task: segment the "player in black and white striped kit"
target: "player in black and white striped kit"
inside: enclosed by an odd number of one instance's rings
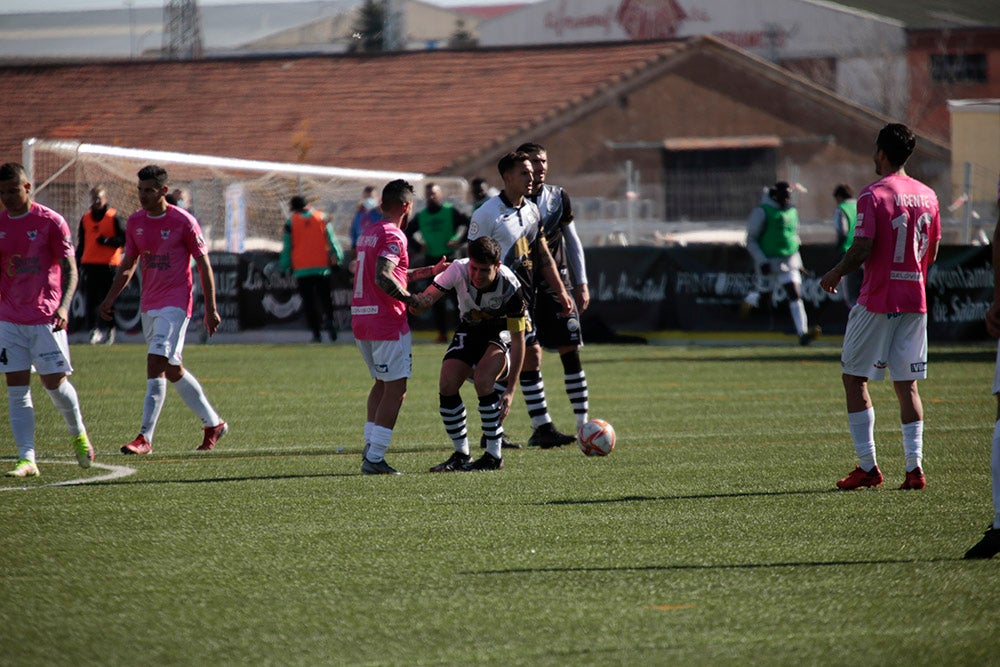
[[[468,237],[470,241],[482,236],[488,236],[498,240],[503,250],[503,263],[514,271],[524,287],[530,318],[525,347],[525,356],[540,360],[541,354],[533,323],[534,313],[535,283],[543,279],[552,289],[546,292],[560,315],[569,318],[574,311],[574,302],[559,275],[557,266],[542,232],[540,214],[537,206],[528,199],[534,182],[533,169],[530,156],[522,151],[504,155],[498,163],[498,170],[504,182],[504,191],[489,200],[473,213]],[[519,382],[529,410],[533,431],[529,444],[544,447],[553,447],[575,442],[575,436],[563,434],[556,430],[548,411],[538,366],[536,361],[534,367],[527,375],[522,371]]]
[[[501,264],[501,246],[495,239],[483,235],[468,244],[469,257],[454,261],[420,294],[415,296],[410,306],[410,313],[421,314],[447,294],[455,294],[460,312],[460,322],[444,356],[439,382],[440,414],[455,451],[448,460],[431,468],[431,472],[498,470],[503,468],[502,455],[503,421],[511,405],[524,355],[524,342],[527,325],[527,309],[520,282],[511,269]],[[479,459],[472,462],[468,438],[466,409],[459,392],[466,380],[472,380],[476,389],[487,452]],[[498,382],[502,388],[499,392],[494,389]]]
[[[545,183],[548,166],[547,150],[537,143],[525,143],[516,149],[528,155],[533,167],[533,187],[528,199],[538,206],[541,219],[541,230],[555,263],[563,288],[573,296],[575,308],[569,315],[563,315],[557,293],[543,276],[536,276],[533,318],[538,345],[528,346],[520,380],[535,430],[528,444],[545,448],[571,443],[575,438],[555,431],[548,413],[541,371],[541,347],[558,351],[563,366],[565,389],[574,412],[577,432],[588,419],[588,388],[579,353],[582,342],[580,314],[588,308],[590,299],[582,244],[576,232],[570,198],[563,188]],[[536,426],[536,414],[540,422]]]

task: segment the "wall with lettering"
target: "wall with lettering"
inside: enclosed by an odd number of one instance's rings
[[[711,34],[768,60],[794,66],[795,61],[833,60],[834,91],[852,100],[894,116],[904,112],[908,96],[906,66],[906,36],[903,24],[871,14],[861,13],[829,3],[819,3],[794,0],[622,0],[545,0],[481,23],[478,29],[481,46],[537,45],[678,38]]]
[[[743,0],[737,3],[726,0],[545,0],[481,23],[478,30],[480,46],[497,46],[658,39],[714,34],[740,47],[768,58],[809,58],[836,55],[852,57],[860,53],[881,54],[905,51],[905,32],[898,23],[870,14],[863,14],[834,5],[792,0]]]
[[[623,332],[684,331],[772,331],[793,334],[787,307],[787,293],[780,287],[756,309],[745,315],[739,309],[744,296],[755,286],[755,273],[746,249],[728,245],[693,245],[669,248],[637,247],[592,247],[585,250],[592,307],[582,316],[586,341],[621,341]],[[301,326],[301,302],[294,279],[277,269],[277,254],[272,252],[210,253],[216,280],[218,308],[223,319],[222,332],[233,332],[256,329]],[[988,336],[983,320],[993,294],[993,271],[989,247],[943,246],[928,275],[928,332],[932,341],[986,340]],[[802,293],[810,323],[820,325],[827,334],[843,334],[848,312],[842,294],[829,295],[819,287],[819,278],[840,258],[834,249],[824,246],[804,246],[801,252],[807,271],[803,278]],[[115,325],[122,331],[140,332],[139,289],[141,277],[137,275],[116,302]],[[349,331],[350,273],[338,271],[331,280],[337,327]],[[195,272],[195,306],[188,336],[203,336],[203,306],[199,281]],[[82,293],[77,293],[72,305],[71,332],[83,329],[85,312]],[[431,317],[413,319],[412,325],[418,329],[433,329]]]
[[[749,256],[744,248],[718,245],[697,245],[680,248],[587,248],[586,255],[592,303],[584,318],[585,337],[596,340],[588,331],[602,332],[675,330],[690,331],[773,331],[793,333],[787,306],[787,293],[780,287],[756,309],[743,316],[740,306],[744,296],[754,287],[755,276]],[[929,338],[940,341],[980,340],[988,338],[982,319],[992,299],[993,277],[989,247],[944,246],[928,276]],[[807,271],[803,278],[802,293],[810,323],[820,325],[827,334],[843,334],[849,312],[841,294],[830,295],[819,287],[819,279],[840,258],[832,248],[805,245],[801,252]]]

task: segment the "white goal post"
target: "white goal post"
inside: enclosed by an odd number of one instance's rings
[[[157,164],[167,169],[171,188],[188,192],[191,212],[199,219],[211,250],[237,251],[280,248],[283,224],[289,215],[288,203],[292,196],[301,195],[332,218],[343,246],[348,249],[349,228],[363,189],[366,185],[375,186],[378,193],[388,181],[402,177],[414,186],[418,200],[423,198],[423,184],[432,181],[441,185],[446,199],[463,205],[467,198],[468,184],[462,177],[429,177],[421,173],[356,169],[304,164],[272,162],[34,138],[28,138],[22,144],[23,161],[37,201],[64,215],[73,231],[90,204],[89,190],[99,183],[107,189],[110,204],[126,217],[139,208],[136,190],[136,172],[145,165]]]

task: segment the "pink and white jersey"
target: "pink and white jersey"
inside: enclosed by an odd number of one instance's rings
[[[206,247],[200,226],[196,219],[186,211],[169,204],[163,216],[152,216],[141,209],[129,217],[126,229],[126,242],[124,254],[129,257],[137,257],[142,281],[140,310],[144,312],[170,306],[185,309],[188,316],[192,314],[192,280],[191,259],[206,255]]]
[[[70,228],[61,214],[32,201],[26,214],[14,218],[5,211],[0,212],[0,320],[16,324],[31,325],[50,324],[58,308],[62,295],[62,259],[75,256]]]
[[[394,276],[403,286],[407,285],[407,271],[409,264],[406,235],[393,222],[381,220],[369,225],[358,239],[356,247],[356,269],[351,310],[353,335],[358,340],[395,340],[410,331],[405,304],[385,293],[375,282],[377,258],[384,257],[395,263]]]
[[[873,239],[872,250],[864,265],[864,277],[858,301],[871,312],[882,313],[908,312],[913,313],[927,313],[926,278],[928,269],[934,257],[929,250],[936,249],[941,237],[941,227],[937,197],[932,189],[909,176],[890,174],[863,189],[857,199],[857,217],[855,237]]]

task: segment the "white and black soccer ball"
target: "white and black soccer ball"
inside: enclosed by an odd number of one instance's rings
[[[613,451],[616,441],[616,432],[610,423],[601,419],[591,419],[582,426],[578,435],[578,443],[581,450],[586,456],[605,456]]]

